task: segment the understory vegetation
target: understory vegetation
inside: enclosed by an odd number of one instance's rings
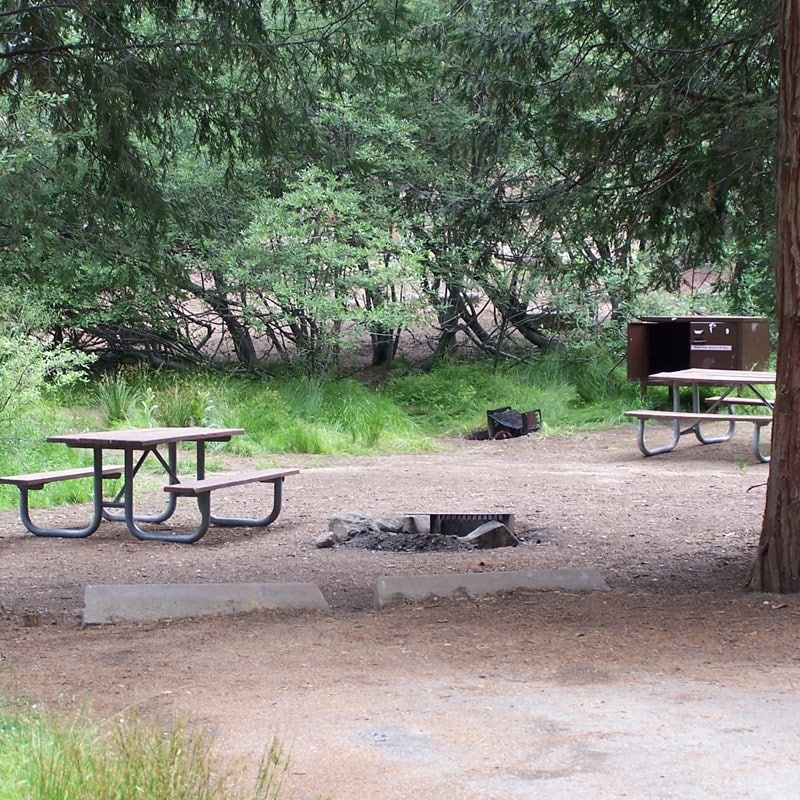
[[[239,776],[219,770],[213,754],[211,739],[202,732],[179,722],[164,730],[144,724],[133,715],[125,714],[114,720],[98,723],[85,716],[62,718],[33,707],[0,708],[0,800],[115,800],[119,798],[150,798],[164,800],[275,800],[279,797],[286,762],[277,741],[268,745],[252,785],[245,786]]]

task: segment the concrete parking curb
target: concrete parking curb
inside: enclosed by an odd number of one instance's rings
[[[596,569],[564,568],[527,571],[508,571],[472,573],[390,576],[383,576],[378,579],[375,592],[375,607],[379,609],[394,602],[405,600],[420,600],[431,597],[444,597],[461,593],[475,597],[523,589],[534,590],[548,590],[561,589],[577,591],[608,590],[608,586],[601,574]]]
[[[330,607],[317,585],[306,583],[245,583],[241,584],[154,584],[88,585],[85,590],[83,621],[85,625],[124,622],[156,621],[163,619],[238,613],[262,609],[317,610],[330,612]],[[378,609],[403,600],[421,600],[432,597],[445,597],[460,594],[476,597],[523,589],[532,590],[568,590],[577,591],[608,590],[608,585],[596,569],[564,569],[388,576],[377,578],[373,605]]]
[[[83,620],[84,624],[99,624],[126,621],[155,621],[160,619],[238,613],[262,609],[331,610],[317,585],[305,583],[234,583],[228,584],[160,584],[86,585]]]

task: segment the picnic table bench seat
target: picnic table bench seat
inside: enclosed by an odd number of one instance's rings
[[[298,468],[282,468],[256,471],[222,473],[199,479],[182,481],[178,483],[164,486],[164,491],[181,496],[199,496],[217,489],[228,488],[257,482],[266,483],[275,483],[280,482],[287,476],[300,473]]]
[[[43,489],[45,485],[62,481],[91,478],[96,475],[93,467],[74,468],[0,477],[0,484],[15,485],[19,490],[19,506],[20,518],[27,529],[37,536],[79,538],[89,535],[97,526],[101,511],[96,508],[92,521],[84,528],[53,528],[37,526],[30,518],[28,491]],[[120,465],[109,465],[102,468],[100,480],[107,478],[120,478],[124,472],[124,467]]]
[[[298,468],[276,468],[252,471],[221,473],[198,479],[188,480],[163,486],[164,491],[180,497],[193,497],[197,499],[197,504],[201,514],[201,521],[196,531],[180,541],[195,542],[204,535],[210,524],[226,527],[266,527],[278,517],[282,504],[282,487],[285,477],[300,473]],[[212,515],[210,509],[210,498],[213,491],[245,485],[252,483],[271,483],[273,488],[273,501],[271,510],[264,518],[246,518],[220,517]]]
[[[736,406],[769,407],[769,403],[761,397],[744,397],[738,396],[712,396],[705,399],[706,404],[712,406],[717,404],[730,407]]]
[[[738,414],[727,413],[684,411],[672,411],[645,409],[626,411],[623,415],[637,419],[637,443],[641,452],[646,456],[658,455],[673,450],[684,433],[693,432],[699,441],[704,444],[728,441],[732,437],[736,423],[748,423],[753,424],[752,448],[755,456],[761,463],[769,463],[770,456],[762,453],[760,439],[761,430],[772,422],[772,414]],[[663,446],[649,447],[644,442],[645,424],[647,420],[664,420],[673,422],[673,433],[671,441]],[[701,432],[700,424],[706,422],[726,423],[729,429],[724,435],[709,437]],[[681,423],[687,423],[689,427],[681,431]],[[752,405],[762,405],[756,401]]]
[[[751,423],[762,426],[772,423],[772,416],[768,414],[744,414],[683,411],[679,412],[662,410],[639,409],[624,412],[625,416],[633,417],[639,419],[652,419],[675,420],[690,422],[720,422],[727,423],[734,422]]]
[[[94,467],[83,467],[70,469],[6,476],[0,477],[0,484],[15,485],[21,489],[31,490],[41,489],[46,485],[54,482],[93,477],[94,473]],[[120,465],[110,466],[103,466],[102,473],[104,478],[118,478],[122,476],[124,468]]]

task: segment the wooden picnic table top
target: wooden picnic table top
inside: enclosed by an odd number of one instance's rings
[[[756,371],[691,368],[681,370],[653,373],[648,376],[648,383],[680,383],[688,385],[699,384],[712,386],[765,385],[775,384],[777,374],[773,371]]]
[[[72,447],[117,449],[147,449],[163,444],[186,442],[228,441],[234,436],[246,433],[242,428],[225,428],[190,426],[186,427],[168,427],[115,430],[52,435],[47,437],[47,441],[53,443],[62,443]]]

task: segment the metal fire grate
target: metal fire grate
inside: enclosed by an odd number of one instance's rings
[[[514,513],[498,512],[496,513],[433,513],[429,514],[430,522],[430,533],[435,534],[440,534],[458,536],[465,536],[486,522],[496,521],[502,523],[512,532],[514,528]]]

